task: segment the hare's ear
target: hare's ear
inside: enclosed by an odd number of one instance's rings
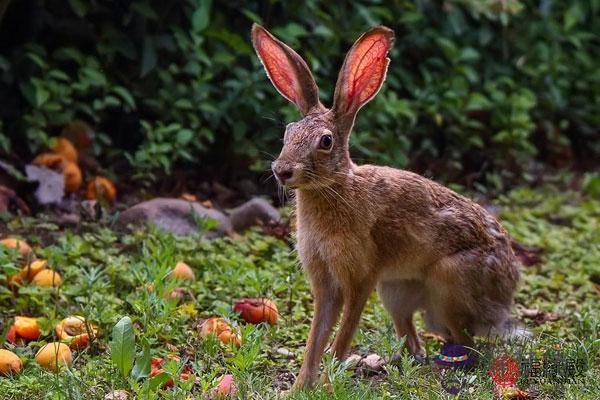
[[[384,82],[389,62],[387,55],[394,41],[394,32],[389,28],[382,26],[378,26],[363,34],[354,44],[348,53],[339,74],[335,90],[333,109],[337,117],[349,117],[353,120],[356,113],[359,109],[376,95]]]
[[[264,67],[269,78],[277,90],[287,99],[295,104],[304,115],[308,114],[314,109],[318,107],[322,107],[319,99],[318,88],[306,63],[297,53],[288,46],[276,38],[261,26],[257,24],[253,24],[252,31],[252,41],[256,52]]]

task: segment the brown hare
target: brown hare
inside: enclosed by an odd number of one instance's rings
[[[374,27],[360,37],[347,54],[339,75],[331,109],[326,108],[319,100],[318,88],[306,63],[297,53],[256,23],[252,29],[253,45],[272,83],[281,94],[299,108],[304,118],[286,126],[282,151],[271,167],[280,184],[295,190],[297,206],[297,249],[303,266],[309,278],[314,299],[314,315],[302,365],[294,387],[312,386],[317,379],[322,355],[339,315],[343,314],[337,334],[331,348],[337,358],[344,360],[363,309],[372,291],[376,289],[383,304],[392,317],[397,335],[406,337],[407,348],[414,355],[422,351],[413,321],[413,312],[424,309],[426,323],[450,342],[471,345],[474,335],[506,331],[510,325],[510,309],[519,278],[518,267],[506,232],[495,218],[474,202],[430,180],[411,172],[380,166],[354,164],[349,157],[349,136],[358,110],[377,94],[385,78],[389,61],[387,54],[394,41],[394,32],[385,26]]]

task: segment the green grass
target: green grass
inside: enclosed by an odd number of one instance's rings
[[[7,288],[6,275],[16,270],[15,254],[3,252],[0,256],[0,316],[5,331],[15,315],[43,316],[44,334],[41,341],[14,348],[5,342],[4,347],[12,349],[24,359],[24,372],[18,376],[0,379],[0,399],[103,399],[105,394],[115,389],[126,389],[133,397],[177,399],[207,398],[219,375],[226,373],[234,374],[240,398],[273,399],[289,384],[299,367],[310,320],[312,304],[306,280],[289,244],[254,230],[237,239],[228,238],[208,241],[192,237],[175,237],[150,229],[129,234],[115,233],[108,221],[84,225],[78,232],[62,232],[43,218],[8,220],[8,231],[20,236],[36,247],[36,253],[61,273],[65,282],[58,290],[23,287],[15,298]],[[520,189],[511,192],[498,200],[503,224],[521,244],[543,247],[542,263],[524,269],[516,309],[530,308],[559,313],[560,319],[535,326],[531,320],[521,321],[535,333],[534,346],[537,350],[561,343],[563,349],[571,349],[585,359],[589,368],[576,384],[564,385],[564,399],[600,399],[600,351],[598,305],[599,289],[592,281],[600,278],[600,202],[573,192]],[[332,384],[291,395],[292,399],[381,399],[441,399],[454,398],[442,389],[435,369],[430,365],[416,366],[406,357],[399,366],[386,367],[386,372],[372,376],[357,373],[326,356],[323,365]],[[122,377],[110,357],[110,335],[113,327],[122,316],[130,316],[134,323],[137,353],[147,346],[152,356],[165,356],[174,351],[194,369],[196,382],[175,380],[173,389],[163,390],[155,379]],[[79,314],[99,324],[99,338],[88,348],[77,353],[73,367],[56,374],[41,369],[32,359],[42,342],[53,340],[53,326],[65,316]],[[399,347],[389,319],[374,295],[369,303],[354,342],[354,351],[363,354],[375,352],[389,359]],[[232,303],[243,297],[267,297],[276,300],[281,314],[280,322],[276,327],[244,325],[232,312]],[[244,345],[239,349],[224,346],[211,339],[199,338],[197,326],[203,317],[224,316],[242,331]],[[197,281],[184,285],[188,291],[186,301],[178,305],[163,298],[176,284],[165,277],[178,260],[184,260],[195,270]],[[482,370],[470,375],[468,385],[456,398],[493,399],[492,381]],[[275,351],[282,346],[296,354],[293,359],[287,359]],[[426,344],[429,354],[436,354],[439,344],[430,340]],[[179,366],[174,363],[166,371],[177,378]],[[542,391],[538,398],[552,398],[557,395]],[[499,345],[506,352],[515,351],[514,347]]]

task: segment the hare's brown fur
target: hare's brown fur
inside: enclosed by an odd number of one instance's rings
[[[303,120],[287,125],[283,150],[272,166],[276,175],[296,191],[297,211],[297,250],[309,277],[315,302],[315,313],[306,349],[304,362],[295,386],[312,385],[317,377],[320,359],[340,312],[343,316],[331,351],[339,358],[345,357],[369,294],[376,289],[385,307],[391,313],[398,336],[407,336],[407,346],[413,354],[421,350],[412,319],[415,310],[424,310],[427,324],[452,342],[470,345],[473,335],[494,329],[501,330],[509,319],[510,309],[519,274],[508,236],[496,219],[474,202],[428,179],[410,172],[387,167],[368,165],[357,166],[349,158],[348,139],[356,113],[361,106],[374,96],[383,81],[388,62],[383,59],[393,40],[392,31],[382,27],[375,28],[359,39],[347,57],[341,72],[332,109],[325,108],[316,96],[310,73],[299,56],[260,27],[253,28],[254,44],[273,82],[283,95],[297,104],[305,115]],[[330,135],[334,145],[323,148],[321,143],[324,135]],[[268,52],[274,46],[281,46],[281,52],[271,56]],[[365,72],[375,74],[372,80],[364,81]],[[360,64],[365,57],[370,60],[367,66]],[[387,47],[378,49],[383,42]]]

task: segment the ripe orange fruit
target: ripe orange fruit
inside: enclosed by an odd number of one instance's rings
[[[174,269],[170,275],[173,278],[182,280],[186,280],[195,281],[195,275],[193,271],[190,266],[185,263],[180,261],[176,265]]]
[[[14,324],[10,326],[10,328],[6,335],[6,341],[12,344],[16,344],[17,342],[17,337],[16,330]]]
[[[101,176],[96,176],[89,181],[86,187],[86,191],[85,195],[88,200],[101,200],[105,201],[109,203],[113,203],[116,199],[117,192],[115,187],[113,183],[108,178]]]
[[[60,340],[68,343],[71,348],[81,348],[85,347],[89,344],[90,338],[94,338],[97,333],[97,327],[93,324],[90,323],[86,324],[85,318],[80,316],[71,316],[64,319],[57,324],[55,328],[55,331]]]
[[[220,341],[225,344],[229,344],[230,343],[236,346],[236,347],[240,347],[241,345],[241,337],[233,332],[234,331],[228,330],[230,331],[224,331],[217,336]]]
[[[63,174],[65,178],[65,191],[71,193],[77,191],[81,185],[82,181],[82,175],[81,171],[79,167],[76,163],[67,161],[65,165],[63,170]]]
[[[34,277],[41,271],[47,267],[47,260],[36,260],[26,265],[17,273],[9,277],[9,287],[14,288],[22,286],[24,282],[28,281],[31,282]]]
[[[33,284],[43,288],[56,287],[61,285],[62,281],[60,274],[54,270],[44,269],[36,274],[32,280]]]
[[[178,302],[182,301],[185,299],[186,293],[185,289],[180,287],[176,287],[171,291],[167,293],[166,292],[164,298],[169,299],[175,300]]]
[[[82,174],[78,165],[74,162],[70,161],[61,154],[51,153],[40,153],[32,162],[32,164],[48,168],[63,174],[65,179],[65,191],[71,193],[76,191],[81,186],[82,180]]]
[[[33,255],[31,247],[24,241],[20,239],[14,238],[6,238],[0,241],[0,245],[1,245],[9,249],[15,249],[19,251],[21,257],[25,259],[29,258],[31,256],[33,259]]]
[[[20,373],[23,367],[22,362],[18,356],[12,352],[4,349],[0,349],[0,375],[7,376]]]
[[[249,298],[247,299],[243,299],[237,302],[234,306],[234,311],[240,314],[241,318],[248,323],[257,324],[264,322],[274,325],[277,323],[278,317],[278,309],[274,302],[268,299],[262,298],[255,299]]]
[[[41,331],[38,322],[37,318],[28,317],[20,316],[16,316],[15,321],[13,325],[18,336],[26,339],[33,340],[37,340],[41,335]]]
[[[52,152],[63,156],[68,161],[76,163],[78,159],[78,153],[75,147],[71,141],[66,138],[62,137],[57,137],[59,138],[55,138],[54,142],[51,148]]]
[[[231,343],[238,347],[241,346],[241,339],[238,335],[234,333],[232,328],[227,322],[224,318],[214,317],[216,318],[209,318],[203,322],[200,328],[200,335],[203,337],[213,334],[218,338],[221,342],[226,344]]]
[[[62,155],[50,152],[46,152],[38,155],[32,160],[32,164],[45,167],[59,172],[63,172],[64,164],[69,161]]]
[[[62,365],[71,366],[73,361],[71,349],[66,344],[55,342],[51,342],[40,348],[35,357],[36,362],[41,366],[49,370],[56,372],[61,369]]]
[[[24,267],[21,271],[22,276],[30,281],[35,277],[38,273],[47,268],[48,264],[46,260],[37,260],[30,263]]]
[[[234,383],[233,375],[229,374],[225,374],[220,377],[216,388],[214,393],[216,398],[222,398],[230,396],[235,396],[237,393],[237,389]]]
[[[164,363],[165,359],[161,357],[152,357],[151,362],[151,369],[150,376],[154,377],[165,371],[165,369],[161,367]],[[188,365],[184,365],[181,373],[178,379],[187,381],[190,377],[193,372],[192,367]],[[169,388],[173,386],[174,382],[172,378],[169,378],[163,385],[164,388]],[[180,358],[177,356],[167,356],[168,360],[173,360],[180,364]]]

